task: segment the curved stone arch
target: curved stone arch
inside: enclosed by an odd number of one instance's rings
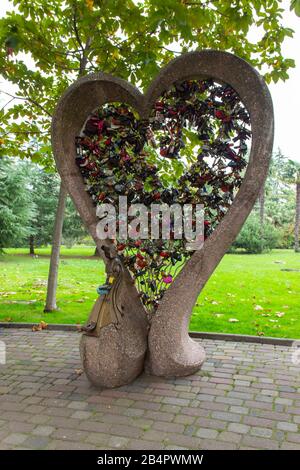
[[[148,370],[155,375],[184,375],[197,370],[204,360],[203,349],[188,336],[188,326],[191,313],[197,298],[212,273],[236,237],[252,209],[267,175],[272,152],[274,132],[274,121],[272,100],[268,89],[263,79],[252,66],[242,59],[231,54],[218,51],[208,50],[200,52],[193,52],[180,56],[169,63],[158,75],[151,85],[146,95],[147,107],[151,107],[163,90],[169,88],[175,81],[196,78],[210,78],[230,85],[239,95],[250,115],[252,136],[252,141],[249,161],[243,182],[231,206],[225,216],[214,231],[205,242],[202,249],[194,253],[165,294],[152,322],[149,337],[149,345]]]
[[[84,183],[74,157],[76,152],[75,145],[75,138],[81,130],[88,115],[92,113],[95,108],[100,106],[109,102],[120,101],[126,102],[133,107],[140,113],[143,108],[143,96],[139,90],[124,80],[104,73],[93,73],[79,79],[67,89],[58,102],[52,121],[52,147],[58,170],[67,189],[74,202],[77,209],[88,231],[90,232],[105,263],[107,263],[107,259],[104,254],[102,248],[103,244],[111,246],[111,242],[99,240],[96,234],[97,219],[94,207],[90,198],[84,188]]]

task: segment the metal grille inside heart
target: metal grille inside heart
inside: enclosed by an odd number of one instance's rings
[[[111,203],[118,207],[119,195],[127,195],[128,204],[141,203],[148,207],[153,203],[204,204],[204,238],[208,237],[229,208],[241,183],[246,165],[247,143],[251,136],[249,115],[235,91],[229,86],[216,83],[212,80],[190,80],[175,84],[172,88],[164,93],[156,103],[148,120],[140,120],[136,112],[124,103],[109,103],[96,110],[87,120],[83,130],[76,140],[77,155],[76,160],[88,191],[96,205],[102,202]],[[116,239],[118,253],[136,281],[143,303],[149,311],[155,310],[165,291],[192,252],[187,249],[187,239],[173,239],[171,226],[170,239],[166,240]]]

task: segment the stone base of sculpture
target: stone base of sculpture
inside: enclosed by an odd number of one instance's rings
[[[109,262],[107,268],[107,283],[100,288],[101,295],[95,303],[87,323],[82,329],[83,333],[80,345],[80,350],[83,367],[88,378],[95,386],[109,388],[117,387],[132,382],[143,370],[147,347],[148,322],[137,292],[128,273],[117,258],[112,258]]]
[[[141,325],[135,324],[135,322],[128,322],[128,324],[118,329],[112,324],[102,328],[99,337],[90,336],[83,334],[81,339],[80,350],[83,367],[86,374],[91,383],[97,387],[110,388],[118,387],[132,382],[135,378],[141,374],[144,368],[144,362],[147,342]]]

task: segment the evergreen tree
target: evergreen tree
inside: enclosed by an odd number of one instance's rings
[[[31,221],[35,214],[34,207],[29,189],[29,185],[25,165],[21,162],[15,163],[7,158],[0,158],[0,249],[2,252],[4,247],[19,246],[32,234]]]

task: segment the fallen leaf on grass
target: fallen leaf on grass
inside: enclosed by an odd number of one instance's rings
[[[276,316],[279,317],[279,318],[284,316],[286,314],[283,312],[276,312]]]
[[[46,322],[42,321],[37,325],[34,325],[32,328],[32,330],[33,332],[40,331],[44,329],[47,329],[48,325]]]
[[[223,313],[217,312],[211,312],[212,314],[213,315],[218,318],[224,315]]]
[[[262,306],[258,305],[255,305],[254,308],[254,310],[264,310]]]
[[[18,293],[16,292],[0,292],[0,296],[5,297],[12,295],[16,295]]]
[[[34,332],[41,331],[42,330],[41,326],[37,325],[35,325],[32,327],[32,331]]]
[[[37,279],[33,281],[32,286],[33,287],[46,287],[47,285],[47,280],[45,279],[41,279],[37,278]]]

